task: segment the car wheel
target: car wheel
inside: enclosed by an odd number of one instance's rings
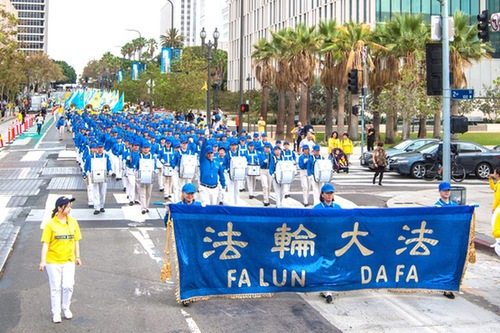
[[[424,163],[418,162],[414,164],[413,164],[410,171],[412,177],[419,179],[421,179],[424,177],[426,170]]]
[[[477,177],[483,179],[487,179],[489,176],[493,171],[491,166],[487,163],[483,162],[484,163],[480,163],[476,168],[476,173]]]

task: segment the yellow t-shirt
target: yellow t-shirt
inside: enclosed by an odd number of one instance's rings
[[[332,137],[328,138],[328,154],[330,154],[331,153],[333,149],[337,148],[341,148],[340,138],[330,138]]]
[[[68,216],[67,219],[67,223],[62,223],[55,215],[45,226],[41,238],[41,242],[49,244],[48,250],[46,258],[46,263],[53,264],[62,264],[71,261],[75,262],[75,242],[81,239],[80,229],[77,220]]]
[[[352,154],[353,150],[353,145],[352,141],[348,138],[346,139],[344,139],[341,141],[342,149],[343,150],[345,154]]]
[[[258,131],[261,133],[265,131],[266,122],[263,120],[259,120],[258,123]]]
[[[500,207],[500,181],[496,183],[490,178],[489,179],[489,183],[490,187],[494,192],[494,198],[492,206],[492,210],[494,210]]]

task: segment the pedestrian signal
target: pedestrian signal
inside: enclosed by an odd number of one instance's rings
[[[245,104],[241,104],[240,107],[240,109],[242,113],[249,112],[249,104],[243,103]]]
[[[358,105],[354,105],[353,107],[352,105],[352,115],[357,116],[358,116],[359,112],[359,107]]]
[[[483,10],[481,14],[477,15],[478,25],[477,23],[478,35],[479,40],[485,42],[489,41],[489,14],[488,10]]]

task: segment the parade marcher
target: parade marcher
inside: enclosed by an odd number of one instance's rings
[[[370,151],[374,150],[375,134],[376,134],[373,124],[369,124],[367,130],[366,129],[367,145],[367,150]]]
[[[179,204],[192,205],[196,206],[200,206],[203,204],[200,202],[195,200],[195,194],[196,190],[195,186],[191,183],[186,183],[182,188],[182,196],[181,201],[177,203]]]
[[[94,207],[93,200],[94,200],[93,187],[91,181],[91,177],[87,177],[84,173],[84,180],[86,184],[87,189],[88,207],[90,208]],[[83,166],[82,170],[83,170],[85,162],[89,156],[97,153],[97,145],[94,141],[88,145],[88,150],[85,150],[83,156]]]
[[[249,199],[255,198],[255,190],[256,180],[260,173],[260,162],[259,153],[255,149],[255,144],[251,141],[248,145],[248,149],[246,153],[247,163],[248,163],[246,180],[249,193]]]
[[[218,163],[222,169],[223,170],[224,178],[226,181],[228,178],[228,169],[226,157],[225,158],[226,153],[226,149],[224,146],[220,146],[217,151],[217,155],[215,158],[216,163]],[[221,186],[219,187],[218,188],[218,201],[219,205],[223,205],[226,191],[226,188],[222,188],[222,186]]]
[[[125,145],[120,135],[117,135],[111,147],[111,153],[110,158],[112,165],[112,172],[116,177],[116,181],[121,181],[123,178],[123,173],[122,156]]]
[[[238,144],[237,139],[233,139],[230,143],[230,148],[226,155],[226,163],[228,170],[229,176],[227,180],[227,204],[237,206],[240,204],[240,184],[243,180],[231,179],[231,172],[236,173],[236,170],[230,170],[236,166],[231,162],[232,159],[240,157],[244,157],[244,155],[240,155],[240,153],[238,150]]]
[[[490,187],[494,192],[494,197],[492,207],[492,218],[493,236],[496,240],[496,243],[494,245],[495,251],[499,257],[500,255],[500,167],[496,167],[493,172],[493,174],[489,176],[489,183]]]
[[[294,141],[294,145],[293,149],[298,152],[300,153],[301,151],[300,146],[300,142],[302,139],[302,135],[303,129],[302,124],[301,122],[297,122],[297,124],[295,128],[293,128],[291,132],[293,136]]]
[[[40,112],[36,117],[35,119],[35,123],[37,126],[37,134],[40,135],[43,123],[44,123],[44,118]]]
[[[178,183],[178,173],[174,169],[177,164],[175,151],[174,151],[171,140],[167,139],[165,142],[165,145],[160,148],[159,160],[162,165],[161,172],[162,172],[161,176],[162,180],[161,183],[164,190],[164,199],[172,199],[172,202],[177,202],[178,200],[176,191],[173,191],[173,184]]]
[[[283,157],[281,154],[282,150],[279,146],[275,146],[273,149],[273,154],[272,158],[274,162],[271,165],[269,172],[272,177],[272,182],[275,195],[276,206],[277,208],[281,208],[283,206],[283,202],[285,194],[284,192],[285,190],[285,184],[278,183],[276,179],[276,177],[272,176],[275,174],[276,170],[276,165],[281,161],[283,161]]]
[[[313,195],[314,205],[320,204],[319,203],[320,196],[321,190],[322,185],[323,187],[323,182],[317,182],[314,178],[314,165],[317,159],[324,159],[320,154],[320,147],[319,145],[315,145],[314,147],[313,145],[313,151],[310,158],[309,157],[308,166],[308,176],[310,179]]]
[[[58,132],[58,136],[60,141],[63,140],[63,136],[65,123],[64,116],[61,115],[57,121],[56,124],[56,128]]]
[[[344,133],[342,137],[341,144],[341,148],[344,152],[344,154],[346,154],[349,165],[350,163],[350,157],[353,152],[353,143],[351,139],[349,138],[348,133]]]
[[[372,157],[374,170],[375,172],[372,182],[374,184],[375,184],[377,176],[379,176],[378,185],[382,187],[382,182],[385,169],[387,165],[387,154],[383,147],[384,145],[382,141],[378,142],[377,147],[374,151]]]
[[[90,177],[90,181],[92,188],[94,211],[94,215],[105,212],[104,208],[107,189],[107,185],[106,181],[112,169],[109,157],[104,151],[104,143],[97,143],[97,152],[88,156],[85,162],[83,178]]]
[[[56,200],[55,207],[51,215],[51,220],[44,227],[41,239],[42,244],[41,257],[39,268],[40,272],[46,270],[49,279],[52,319],[54,323],[61,323],[61,311],[66,319],[71,319],[73,315],[70,309],[75,280],[75,266],[81,266],[82,262],[80,258],[80,249],[79,242],[82,238],[78,222],[73,217],[69,216],[74,198],[68,198],[63,196]]]
[[[342,209],[339,205],[334,202],[334,188],[331,184],[327,183],[322,186],[319,201],[320,199],[320,203],[319,203],[312,208],[316,209]],[[319,294],[327,299],[326,300],[327,303],[331,303],[333,300],[333,296],[332,292],[323,292]]]
[[[194,178],[197,165],[197,158],[194,151],[188,149],[188,139],[184,136],[180,138],[180,149],[176,153],[175,159],[177,163],[175,170],[179,173],[178,181],[178,185],[173,184],[173,191],[179,192],[183,185],[187,183],[192,183]],[[176,193],[178,198],[180,193]]]
[[[342,149],[339,137],[338,138],[338,133],[337,131],[333,131],[330,137],[329,139],[328,137],[328,154],[331,154],[334,149],[338,148]]]
[[[274,160],[271,151],[272,146],[269,142],[264,145],[264,151],[261,155],[260,162],[260,176],[262,188],[263,196],[263,200],[264,206],[270,206],[270,192],[272,181],[272,177],[270,173],[270,169],[274,169]]]
[[[139,185],[140,200],[141,206],[141,213],[145,214],[149,211],[149,207],[152,194],[153,185],[154,179],[154,175],[157,171],[156,165],[156,161],[152,153],[150,152],[151,146],[147,141],[141,146],[141,151],[138,162],[134,167],[134,168],[138,174],[136,181]]]
[[[439,200],[435,203],[435,206],[443,207],[450,206],[454,206],[458,205],[458,204],[450,199],[451,193],[451,184],[445,181],[444,181],[439,184],[438,188],[440,196]],[[446,297],[450,299],[454,299],[455,297],[456,296],[452,293],[454,292],[446,291],[442,294]]]
[[[290,145],[288,141],[284,141],[281,156],[282,154],[282,159],[285,161],[293,161],[296,166],[297,163],[297,157],[294,151],[290,149]],[[283,187],[284,194],[284,198],[289,198],[290,196],[290,188],[291,184],[284,184]]]
[[[307,131],[303,138],[302,139],[299,147],[302,148],[306,145],[309,146],[309,147],[311,151],[316,144],[315,141],[313,137],[313,131],[312,129],[308,131]]]
[[[131,142],[130,147],[126,148],[123,153],[122,157],[125,164],[125,181],[124,181],[127,197],[130,206],[134,205],[134,203],[139,203],[139,196],[140,198],[138,182],[136,180],[136,176],[135,165],[138,163],[140,151],[139,153],[140,146],[139,142]]]
[[[224,174],[224,168],[214,157],[214,151],[212,146],[208,145],[205,140],[202,145],[200,156],[200,185],[199,189],[201,201],[206,204],[215,205],[219,203],[219,189],[224,190],[226,186],[226,182]]]
[[[304,207],[309,207],[309,194],[311,187],[311,179],[308,175],[308,164],[310,157],[310,150],[308,145],[304,145],[302,149],[302,153],[299,157],[298,163],[299,169],[299,175],[301,186],[303,199],[303,203]]]

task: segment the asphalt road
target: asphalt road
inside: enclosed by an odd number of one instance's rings
[[[160,278],[165,242],[165,229],[162,222],[163,208],[159,206],[143,217],[138,211],[138,206],[128,207],[120,186],[112,179],[107,199],[106,212],[95,217],[87,206],[86,195],[75,162],[71,159],[72,145],[68,135],[61,143],[57,140],[54,128],[47,122],[46,135],[40,138],[29,135],[0,153],[0,196],[3,214],[0,225],[9,223],[20,227],[20,231],[0,281],[0,332],[273,332],[498,332],[500,320],[500,267],[498,258],[479,252],[477,263],[469,265],[460,292],[454,300],[449,300],[437,292],[397,293],[382,290],[341,293],[335,295],[333,303],[328,305],[318,294],[281,293],[267,298],[231,299],[217,298],[196,302],[184,307],[175,302],[175,281],[161,283]],[[37,271],[40,251],[40,222],[44,219],[45,207],[51,207],[54,198],[63,194],[70,194],[78,198],[72,208],[82,227],[81,255],[84,267],[77,268],[76,284],[72,307],[74,318],[57,325],[51,322],[47,274]],[[338,196],[359,206],[382,207],[397,193],[417,188],[430,189],[437,185],[405,179],[396,175],[387,175],[384,187],[373,186],[369,180],[372,174],[353,166],[351,173],[338,175],[335,184]],[[291,199],[286,199],[289,205],[300,207],[298,187],[293,186]],[[261,206],[259,200],[244,200],[250,205]],[[156,190],[152,201],[161,199],[161,194]],[[476,180],[467,180],[472,187]]]

